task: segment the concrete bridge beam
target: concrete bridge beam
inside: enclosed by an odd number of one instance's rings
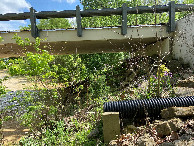
[[[77,37],[77,30],[70,30],[40,31],[40,38],[47,40],[41,42],[42,47],[45,45],[49,46],[47,48],[52,54],[56,54],[60,55],[65,54],[74,54],[79,53],[77,54],[92,53],[103,53],[110,52],[108,53],[121,52],[127,52],[125,51],[131,52],[154,43],[158,41],[158,39],[161,40],[168,38],[169,34],[166,29],[166,26],[156,26],[146,26],[128,27],[127,32],[129,33],[124,36],[120,34],[120,27],[110,28],[105,28],[83,29],[83,37]],[[4,39],[4,41],[0,43],[0,58],[22,56],[25,51],[36,51],[32,47],[28,47],[24,49],[17,45],[12,38],[16,32],[11,32],[7,33],[2,33],[0,34]],[[20,32],[17,32],[18,36],[19,36],[23,39],[28,38],[34,42],[35,40],[31,35],[29,31],[24,31]]]

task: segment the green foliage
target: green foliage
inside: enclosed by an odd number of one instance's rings
[[[34,49],[35,49],[37,53],[27,52],[25,53],[25,57],[16,59],[14,60],[14,64],[12,64],[9,68],[9,73],[12,75],[30,75],[32,76],[37,75],[41,75],[45,73],[50,71],[51,69],[49,65],[50,62],[54,60],[54,56],[53,55],[49,55],[48,51],[44,50],[42,50],[39,48],[40,42],[41,40],[38,38],[36,38],[36,41],[34,45]],[[28,38],[25,39],[25,41],[21,39],[22,38],[16,35],[18,34],[14,35],[13,39],[15,39],[17,44],[23,47],[27,46],[31,46],[32,44]]]
[[[93,76],[91,77],[90,75],[91,79],[91,83],[88,90],[89,90],[90,94],[91,97],[96,98],[107,96],[108,96],[109,90],[110,88],[107,84],[106,80],[106,76],[104,75],[96,75],[98,76]]]
[[[51,121],[52,125],[52,128],[50,128],[42,129],[42,133],[41,136],[28,137],[24,137],[24,138],[20,140],[20,144],[28,146],[35,145],[41,146],[42,145],[72,145],[70,146],[79,145],[95,145],[97,144],[95,140],[89,140],[87,137],[91,130],[84,126],[92,126],[83,123],[79,123],[76,119],[71,119],[71,125],[69,125],[63,121]],[[72,131],[76,131],[77,129],[77,132],[76,133]],[[67,127],[70,126],[72,127]]]
[[[7,76],[2,79],[0,79],[0,96],[4,94],[6,94],[6,88],[3,84],[3,80],[4,81],[8,79],[8,76]]]
[[[80,55],[65,55],[61,56],[55,56],[55,60],[50,64],[53,64],[53,71],[57,72],[56,73],[56,76],[60,82],[62,82],[68,85],[68,83],[75,84],[82,81],[86,78],[86,68],[82,60],[79,56]]]
[[[118,66],[123,62],[124,58],[126,58],[128,56],[127,53],[120,52],[122,53],[106,53],[100,54],[102,53],[96,54],[86,54],[80,55],[80,56],[82,60],[86,66],[87,68],[91,73],[99,72],[100,74],[112,69],[113,67]],[[95,73],[97,74],[99,73]]]
[[[15,39],[17,44],[25,48],[27,46],[33,46],[37,53],[26,52],[24,57],[14,59],[2,60],[1,64],[2,68],[8,68],[11,75],[21,75],[36,76],[34,79],[42,83],[44,88],[40,89],[35,86],[35,92],[26,91],[25,93],[17,92],[21,96],[13,98],[13,101],[17,101],[25,112],[21,114],[18,110],[19,121],[24,125],[31,129],[33,136],[25,137],[20,141],[21,145],[97,145],[102,144],[102,126],[97,124],[101,122],[101,114],[103,111],[103,103],[113,98],[114,92],[118,93],[118,87],[123,80],[122,76],[124,76],[127,69],[122,67],[123,61],[130,56],[126,53],[84,54],[86,55],[72,55],[54,56],[49,54],[49,52],[40,48],[41,39],[37,38],[35,44],[31,43],[29,39],[22,40],[19,36],[16,35],[12,38]],[[150,75],[149,84],[149,89],[143,91],[146,98],[156,97],[160,94],[162,90],[170,91],[172,87],[170,83],[170,73],[165,66],[160,66],[158,74],[156,76]],[[128,6],[147,5],[153,5],[153,3],[148,3],[145,1],[140,0],[128,1],[123,0],[115,1],[81,0],[85,10],[86,9],[114,8],[121,7],[124,2],[126,2]],[[165,12],[160,15],[149,14],[137,15],[128,15],[128,25],[145,24],[154,24],[156,15],[156,23],[164,22],[168,22],[168,17]],[[121,24],[121,16],[110,16],[108,17],[103,17],[83,18],[82,23],[84,27],[90,27],[113,26]],[[38,25],[39,29],[55,29],[66,28],[70,26],[66,19],[51,19],[47,20],[41,20]],[[88,139],[88,134],[96,127],[98,127],[99,133],[95,138]],[[51,84],[56,86],[56,83],[60,83],[61,88],[57,89],[53,86],[49,88]],[[163,1],[164,5],[168,1]],[[58,91],[62,89],[62,93]],[[140,97],[141,93],[137,93]],[[86,111],[92,111],[89,113]]]
[[[155,0],[156,1],[142,0],[130,0],[132,1],[124,0],[101,0],[103,1],[95,0],[80,0],[80,2],[83,6],[84,10],[90,9],[94,9],[113,8],[117,8],[122,7],[122,3],[126,3],[128,7],[145,6],[162,5],[166,5],[171,1],[169,0],[165,0],[161,1]],[[165,13],[155,13],[135,14],[129,14],[127,20],[128,20],[127,24],[130,25],[150,24],[154,24],[167,23],[169,18],[168,13],[164,12]],[[83,27],[95,27],[114,26],[120,26],[122,21],[121,16],[117,16],[116,15],[112,16],[102,16],[96,17],[82,18],[82,23]],[[176,13],[175,19],[177,20],[181,18],[191,12],[183,12],[179,13]],[[193,3],[193,1],[191,0],[184,0],[182,3],[186,4]],[[176,0],[175,3],[180,3],[180,1]]]
[[[26,126],[32,130],[35,137],[24,138],[21,143],[25,145],[40,145],[44,144],[49,145],[55,145],[68,144],[72,145],[83,144],[96,144],[96,140],[88,140],[87,135],[89,134],[93,127],[99,119],[99,112],[102,112],[103,100],[97,100],[103,96],[107,95],[108,91],[106,84],[106,76],[102,74],[105,72],[103,65],[104,61],[99,62],[97,74],[88,66],[86,57],[77,55],[71,55],[55,56],[49,55],[49,53],[39,48],[41,39],[37,38],[35,44],[32,44],[28,39],[22,40],[19,36],[15,35],[14,38],[18,44],[25,48],[27,46],[33,46],[37,53],[27,52],[23,54],[27,56],[14,59],[7,60],[8,63],[7,67],[12,75],[21,75],[36,76],[35,80],[41,81],[44,86],[43,89],[34,88],[35,92],[28,91],[16,93],[23,96],[15,96],[12,101],[17,101],[21,107],[20,110],[25,110],[26,112],[21,114],[18,110],[17,115],[22,125]],[[83,116],[87,121],[82,121],[81,119],[74,117],[70,125],[75,128],[67,128],[68,125],[57,126],[62,117],[68,117],[73,115],[82,108],[85,110],[88,106],[88,104],[95,104],[94,111],[97,111],[94,117]],[[47,89],[48,84],[60,82],[64,89],[73,88],[73,92],[60,94],[57,89]],[[85,98],[78,99],[80,92],[86,88],[81,82],[89,81],[88,90],[88,99],[84,101]],[[77,97],[71,97],[70,102],[66,99],[68,95],[78,94]],[[113,60],[115,63],[109,64],[114,66],[118,61]],[[109,54],[110,58],[104,62],[108,62],[112,55]],[[37,131],[41,133],[39,136],[36,135]],[[83,105],[79,105],[81,99],[82,101]],[[102,68],[104,71],[100,71]],[[13,106],[8,107],[12,108]]]
[[[4,59],[0,59],[0,69],[6,69],[7,65]]]
[[[71,26],[68,20],[63,18],[53,18],[49,19],[40,19],[38,25],[36,26],[40,29],[63,29],[70,28]]]
[[[152,98],[169,97],[173,97],[174,95],[173,88],[171,82],[172,74],[168,68],[163,64],[161,64],[160,66],[159,64],[158,70],[156,75],[154,75],[154,73],[150,75],[148,79],[148,83],[147,88],[141,89],[141,88],[136,90],[136,96],[140,98],[148,98],[148,99]]]
[[[38,29],[66,29],[71,27],[71,25],[67,19],[63,18],[53,18],[49,19],[40,19],[38,24],[37,25]],[[31,25],[27,25],[29,26],[20,26],[20,30],[31,30]]]
[[[0,42],[4,40],[3,39],[0,35]]]

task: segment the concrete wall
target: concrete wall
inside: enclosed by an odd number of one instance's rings
[[[140,48],[139,51],[136,52],[132,54],[132,58],[133,57],[141,55],[147,56],[151,56],[155,54],[162,56],[160,57],[165,57],[165,59],[172,58],[180,60],[180,59],[184,61],[185,65],[187,63],[189,63],[192,69],[194,69],[194,13],[193,13],[189,15],[188,15],[184,18],[181,19],[176,22],[176,30],[174,33],[170,33],[168,37],[168,38],[160,40],[159,40],[155,43],[148,45],[144,48]]]
[[[145,48],[141,48],[136,52],[134,53],[132,57],[135,57],[140,55],[141,56],[152,56],[156,54],[161,56],[161,57],[166,59],[166,58],[170,56],[170,40],[169,38],[165,38],[167,39],[159,40],[155,43],[147,45],[146,46]]]
[[[192,13],[184,18],[177,21],[176,25],[176,32],[174,33],[173,48],[173,57],[176,59],[183,59],[184,63],[189,63],[192,68],[194,69],[194,13]]]

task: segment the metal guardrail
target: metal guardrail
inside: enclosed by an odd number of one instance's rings
[[[59,18],[69,18],[76,17],[77,27],[77,36],[80,37],[82,36],[82,31],[81,18],[83,17],[104,16],[118,15],[122,15],[122,19],[121,32],[122,36],[127,34],[127,14],[135,14],[152,13],[156,13],[169,12],[169,20],[168,31],[171,32],[175,31],[175,12],[189,11],[193,11],[194,9],[194,5],[192,4],[177,4],[176,5],[174,1],[170,1],[168,5],[163,5],[147,6],[127,7],[126,3],[123,4],[121,8],[113,9],[115,8],[109,8],[98,10],[94,9],[90,9],[82,11],[81,12],[79,6],[80,5],[76,6],[76,10],[53,11],[44,11],[36,12],[34,8],[32,7],[30,8],[30,12],[18,13],[11,13],[3,14],[5,15],[0,14],[0,21],[19,20],[23,20],[30,19],[31,23],[31,35],[35,38],[39,36],[39,32],[37,27],[36,26],[36,19],[40,19]]]

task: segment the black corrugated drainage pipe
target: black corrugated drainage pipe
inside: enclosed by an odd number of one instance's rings
[[[142,118],[147,116],[155,118],[159,117],[160,115],[161,110],[170,107],[183,107],[194,106],[194,96],[190,96],[186,97],[182,97],[166,98],[161,98],[143,99],[136,100],[118,101],[112,101],[104,103],[104,112],[119,112],[120,118],[128,119],[128,118],[132,119],[133,118]]]

